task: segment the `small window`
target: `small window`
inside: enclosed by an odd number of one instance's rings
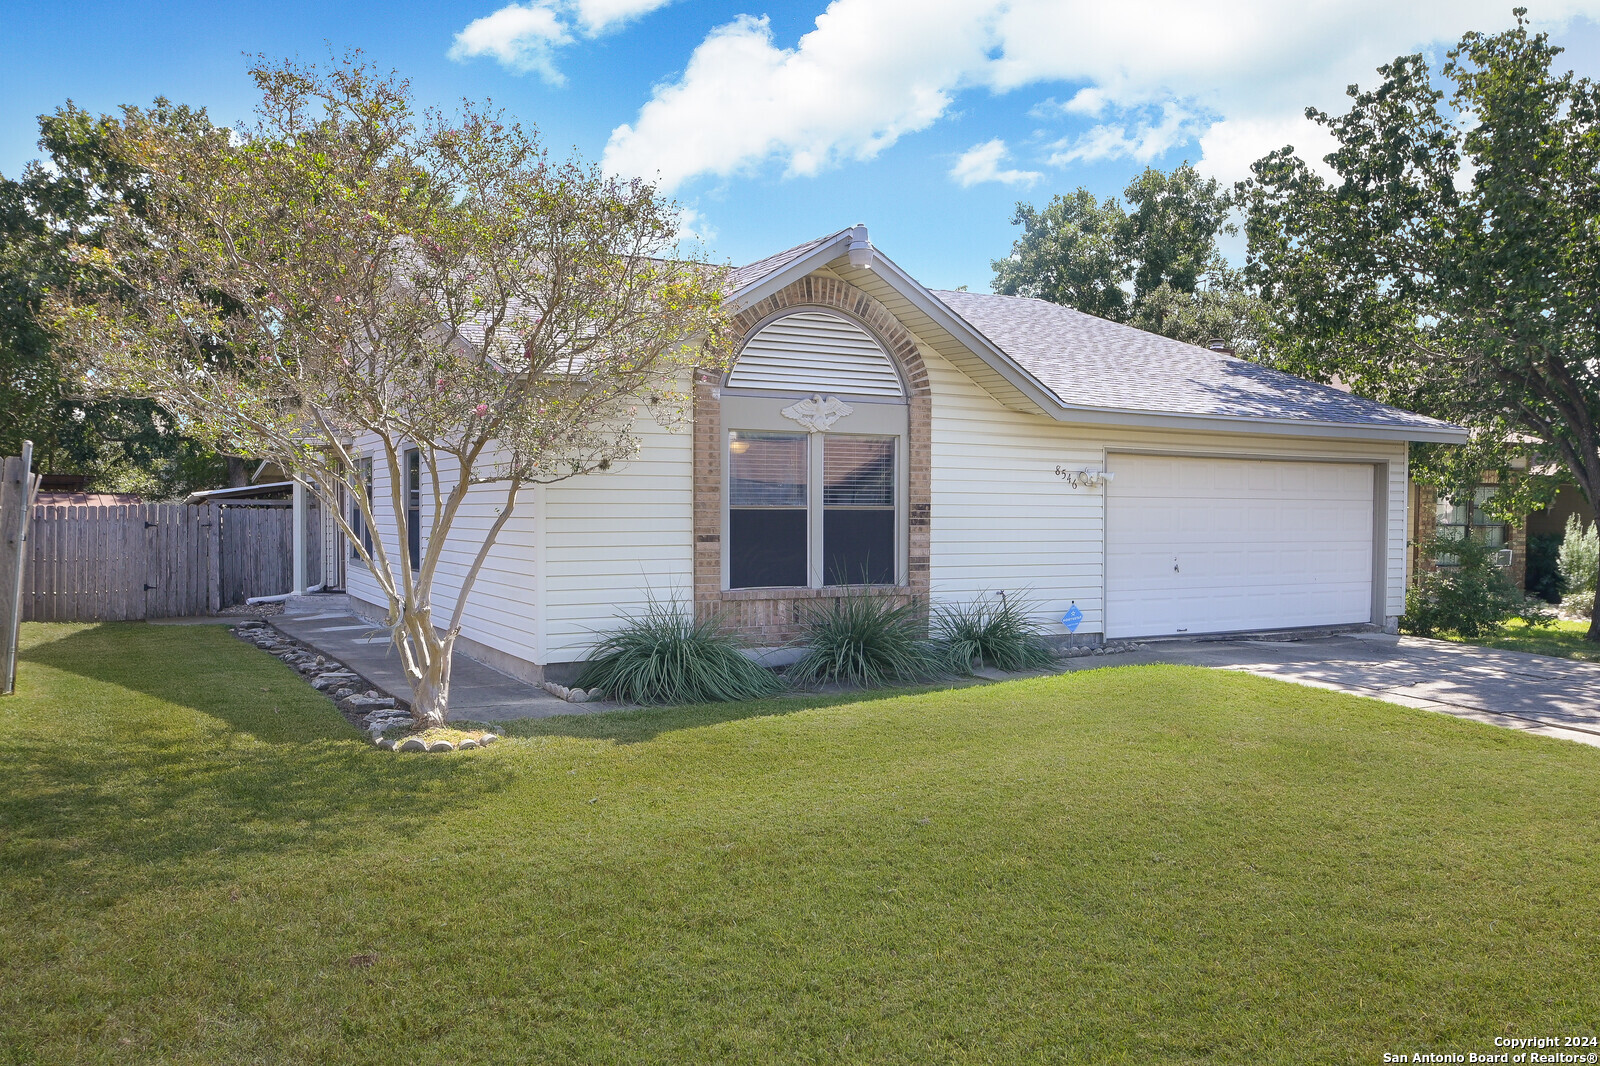
[[[357,504],[354,498],[354,492],[363,492],[370,510],[373,498],[373,465],[370,457],[361,457],[356,464],[356,475],[350,507],[350,523],[359,540],[360,545],[370,554],[372,550],[372,535],[362,510]],[[362,556],[353,542],[350,549],[351,558],[358,559]]]
[[[824,436],[823,467],[823,496],[824,518],[823,541],[825,583],[830,585],[893,584],[895,572],[895,439],[831,434]]]
[[[807,582],[808,533],[808,442],[806,434],[734,431],[729,436],[729,575],[731,588],[806,586]]]
[[[1486,505],[1496,492],[1496,486],[1479,486],[1467,501],[1459,502],[1440,496],[1436,503],[1435,531],[1437,536],[1459,539],[1470,534],[1472,538],[1495,550],[1503,549],[1507,543],[1507,526],[1502,520],[1487,513]],[[1457,557],[1448,555],[1439,555],[1435,561],[1436,565],[1446,567],[1457,565]]]
[[[421,487],[420,452],[416,449],[410,449],[404,452],[405,490],[405,534],[411,569],[414,573],[420,566],[421,533],[420,529]]]

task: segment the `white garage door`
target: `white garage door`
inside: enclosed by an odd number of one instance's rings
[[[1111,456],[1107,466],[1116,476],[1107,486],[1106,563],[1108,637],[1175,635],[1369,622],[1372,614],[1375,467],[1367,464]]]

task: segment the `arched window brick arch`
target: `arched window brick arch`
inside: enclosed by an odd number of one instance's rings
[[[907,583],[891,593],[896,599],[926,601],[929,587],[931,448],[931,397],[928,374],[914,338],[875,298],[842,280],[822,275],[809,275],[745,309],[731,319],[739,350],[754,333],[788,308],[823,307],[846,315],[874,335],[897,365],[907,386],[907,527]],[[841,588],[727,590],[722,587],[722,412],[719,391],[722,374],[696,374],[694,413],[694,603],[699,617],[720,616],[730,629],[759,646],[780,644],[798,637],[803,604],[853,594]]]

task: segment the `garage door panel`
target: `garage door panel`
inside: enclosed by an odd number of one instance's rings
[[[1112,456],[1108,465],[1117,474],[1107,491],[1106,533],[1107,634],[1112,637],[1211,632],[1364,622],[1371,618],[1374,466],[1366,464]]]

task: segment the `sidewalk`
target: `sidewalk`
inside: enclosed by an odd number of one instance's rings
[[[264,620],[281,632],[344,664],[377,688],[407,703],[410,689],[387,631],[344,611],[312,614],[283,614]],[[542,688],[506,675],[457,652],[454,657],[449,704],[449,720],[486,722],[596,713],[624,709],[624,704],[604,702],[574,704],[560,699]]]

